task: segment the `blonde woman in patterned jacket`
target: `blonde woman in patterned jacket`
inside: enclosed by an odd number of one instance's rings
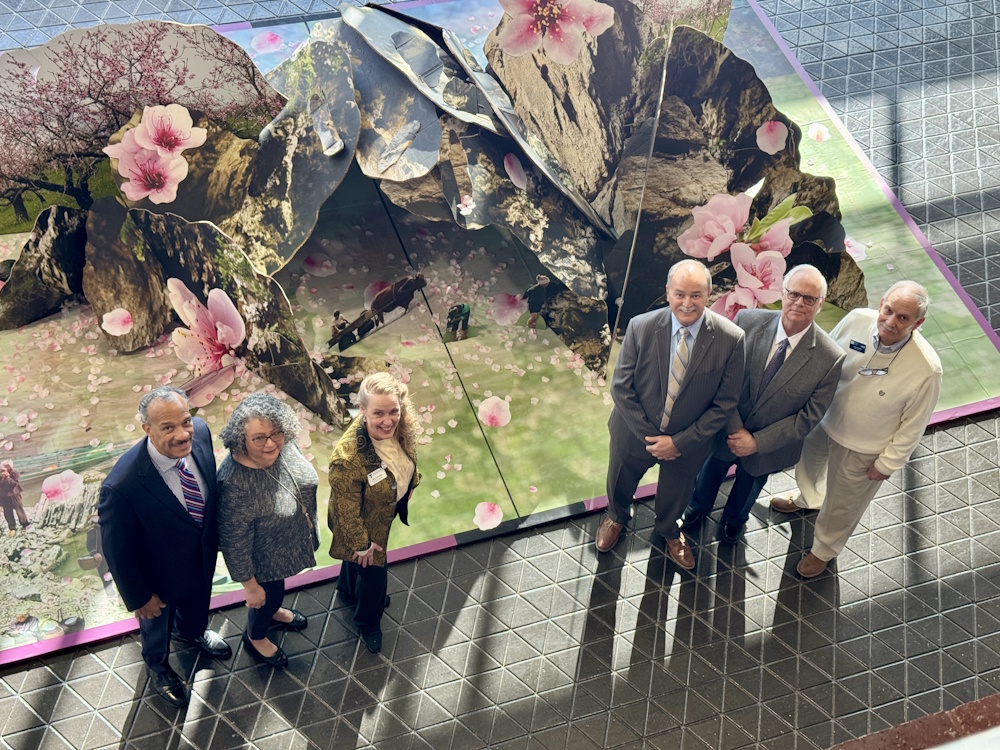
[[[366,377],[361,383],[358,395],[360,414],[347,428],[335,448],[330,461],[329,476],[332,492],[329,504],[328,523],[333,534],[330,555],[343,561],[338,586],[339,597],[354,606],[354,621],[367,648],[374,653],[380,651],[382,643],[381,619],[389,600],[387,596],[386,551],[391,525],[397,515],[407,524],[407,503],[420,478],[416,468],[416,440],[418,429],[406,386],[388,373],[376,373]]]

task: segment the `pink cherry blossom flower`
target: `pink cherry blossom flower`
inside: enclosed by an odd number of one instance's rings
[[[157,152],[161,157],[179,156],[184,150],[201,146],[207,138],[207,129],[193,126],[193,121],[187,108],[177,104],[172,104],[165,106],[146,106],[139,124],[134,130],[134,140],[139,147]]]
[[[789,132],[785,124],[775,120],[772,120],[765,123],[758,128],[756,132],[756,140],[758,148],[762,151],[770,155],[774,155],[785,148]]]
[[[216,377],[202,380],[197,384],[211,396],[206,403],[232,383],[239,362],[235,350],[244,341],[246,334],[245,323],[229,296],[222,289],[213,289],[209,292],[207,309],[179,279],[172,278],[167,281],[169,299],[175,311],[187,327],[174,329],[171,338],[177,356],[199,377],[217,373]],[[196,405],[193,395],[191,405]]]
[[[807,132],[807,136],[814,141],[822,143],[830,139],[831,135],[827,127],[820,123],[813,123],[809,125]]]
[[[116,336],[121,336],[126,334],[133,328],[133,318],[128,310],[119,307],[107,313],[102,316],[101,328],[106,331],[109,335]]]
[[[697,258],[704,258],[710,261],[728,250],[744,227],[749,217],[752,198],[744,192],[736,196],[725,194],[718,194],[712,197],[706,205],[696,207],[691,211],[695,223],[677,238],[678,245],[685,254]]]
[[[478,417],[483,424],[490,427],[505,427],[511,420],[510,406],[507,401],[496,396],[490,396],[481,403],[478,409]]]
[[[475,209],[476,205],[472,197],[468,195],[464,195],[458,206],[459,213],[464,216],[470,215]]]
[[[83,491],[83,477],[72,470],[66,470],[58,474],[51,475],[42,482],[42,492],[49,501],[65,501],[77,497]]]
[[[128,178],[120,187],[128,200],[137,201],[147,198],[154,204],[170,203],[176,199],[178,185],[188,175],[188,163],[182,156],[166,157],[162,156],[155,151],[140,149],[134,153],[125,151],[119,156],[118,171],[121,176]]]
[[[585,32],[595,39],[614,24],[614,11],[612,7],[593,0],[500,0],[500,4],[512,18],[499,36],[499,46],[511,56],[519,56],[535,52],[540,46],[551,60],[561,65],[569,65],[576,60],[583,46]]]
[[[254,35],[250,43],[251,48],[256,52],[260,54],[267,54],[277,52],[288,47],[281,36],[272,32],[266,31]]]
[[[505,293],[499,293],[493,298],[491,314],[496,324],[505,326],[514,325],[523,313],[527,311],[527,302],[521,299],[516,295]]]
[[[845,238],[845,248],[849,255],[856,261],[863,260],[867,257],[866,249],[863,245],[849,236]]]
[[[479,529],[484,531],[495,528],[502,522],[503,516],[503,512],[499,505],[489,502],[482,502],[476,505],[473,522]]]
[[[527,184],[527,178],[518,157],[512,153],[508,153],[504,158],[504,166],[507,173],[513,184],[518,188],[522,190],[526,190]]]
[[[740,286],[736,286],[716,301],[711,307],[712,311],[724,316],[732,321],[741,309],[753,309],[757,307],[757,299],[751,291]]]
[[[739,286],[750,291],[760,303],[769,304],[777,301],[781,297],[782,280],[786,267],[786,262],[779,252],[769,251],[757,253],[746,243],[734,243],[731,248],[731,259],[737,275],[737,282]]]
[[[753,250],[757,252],[770,251],[778,252],[783,257],[787,257],[793,246],[789,231],[791,223],[791,219],[782,219],[771,226],[760,239],[759,241],[751,246]]]

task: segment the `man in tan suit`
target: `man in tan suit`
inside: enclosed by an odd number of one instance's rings
[[[630,321],[615,368],[611,388],[614,406],[609,422],[610,452],[607,482],[608,510],[596,533],[596,548],[603,553],[615,546],[632,513],[633,496],[644,473],[655,464],[659,464],[659,478],[654,503],[656,532],[665,537],[670,556],[682,569],[694,569],[694,556],[677,523],[691,495],[697,473],[712,449],[714,436],[725,426],[728,414],[737,408],[743,381],[744,365],[743,332],[729,320],[705,309],[711,289],[711,275],[707,267],[692,258],[678,262],[668,272],[666,292],[669,307],[639,315]]]

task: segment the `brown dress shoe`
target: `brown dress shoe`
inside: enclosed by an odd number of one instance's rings
[[[798,491],[776,494],[771,498],[769,506],[771,509],[783,513],[793,513],[806,509],[796,503],[796,500],[802,496]]]
[[[817,576],[825,570],[829,562],[822,560],[810,551],[798,564],[796,569],[799,575],[803,578],[811,578]]]
[[[600,552],[606,552],[612,549],[618,541],[621,534],[624,529],[624,525],[613,521],[610,515],[606,514],[603,518],[596,533],[595,540],[596,549]]]
[[[692,551],[685,538],[682,532],[677,539],[666,539],[666,543],[670,557],[678,566],[685,570],[692,570],[695,566],[695,560]]]

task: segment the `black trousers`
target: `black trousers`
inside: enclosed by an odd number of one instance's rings
[[[683,454],[672,461],[658,461],[637,441],[631,438],[618,439],[612,430],[607,481],[608,513],[613,521],[627,526],[632,514],[632,506],[634,495],[643,476],[656,463],[659,467],[659,474],[654,502],[655,522],[655,532],[668,539],[679,538],[680,531],[677,521],[690,501],[694,488],[696,477],[706,458],[707,448],[690,454]]]
[[[380,624],[383,615],[387,588],[387,566],[370,565],[364,568],[353,562],[343,561],[338,582],[338,590],[350,601],[356,600],[354,615],[354,622],[360,633],[365,634],[381,631]]]
[[[284,578],[276,581],[260,582],[260,586],[265,590],[265,601],[261,608],[256,609],[250,608],[248,611],[246,631],[250,639],[259,640],[265,638],[274,615],[282,605],[285,588]]]
[[[208,622],[211,588],[206,587],[201,591],[184,599],[173,602],[167,602],[159,617],[139,620],[143,661],[152,672],[163,673],[170,669],[168,663],[171,633],[175,628],[182,637],[196,639],[202,636],[207,628]]]

